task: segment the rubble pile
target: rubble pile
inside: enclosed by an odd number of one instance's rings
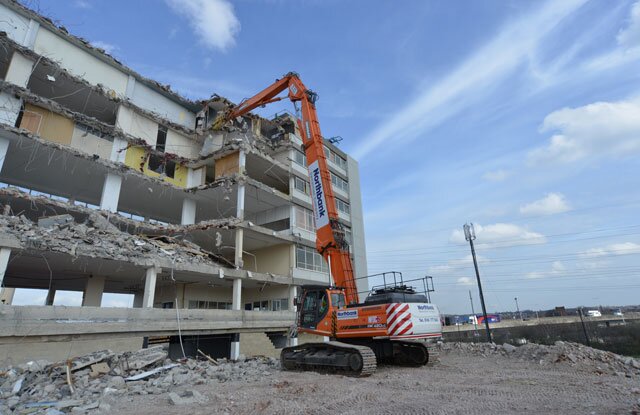
[[[551,346],[530,343],[517,347],[507,343],[500,345],[485,343],[442,343],[437,347],[444,352],[461,352],[486,357],[492,355],[506,355],[523,360],[534,361],[542,365],[562,363],[594,371],[600,374],[609,374],[629,377],[640,376],[640,360],[593,348],[578,343],[558,341]]]
[[[90,215],[84,223],[75,223],[71,215],[65,214],[38,220],[37,225],[24,215],[16,216],[0,215],[0,229],[20,240],[24,248],[39,249],[64,253],[75,257],[79,256],[109,258],[116,260],[133,262],[145,259],[154,260],[164,258],[176,263],[201,263],[210,264],[218,259],[214,254],[204,251],[197,245],[185,240],[180,240],[167,236],[152,236],[134,235],[122,232],[100,215]]]
[[[194,385],[233,381],[254,382],[270,375],[279,368],[278,360],[270,358],[241,359],[237,362],[220,359],[216,360],[204,355],[204,360],[186,359],[174,362],[168,359],[167,349],[162,346],[157,346],[135,352],[115,353],[108,350],[97,352],[64,362],[52,363],[45,361],[34,361],[21,365],[0,369],[0,414],[37,414],[58,415],[68,413],[110,413],[110,403],[129,395],[166,394],[162,399],[166,399],[168,404],[177,405],[207,402],[207,397],[192,389]]]

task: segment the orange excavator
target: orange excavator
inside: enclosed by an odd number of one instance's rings
[[[309,343],[284,348],[281,353],[281,365],[286,370],[314,370],[366,377],[376,370],[377,362],[414,366],[428,364],[429,355],[423,339],[442,337],[439,312],[436,306],[429,303],[425,295],[417,293],[415,289],[398,282],[395,277],[392,285],[385,284],[371,291],[363,303],[360,302],[344,227],[339,221],[321,133],[315,106],[318,95],[305,87],[297,74],[291,72],[251,98],[219,114],[213,122],[213,130],[220,130],[230,121],[256,108],[284,99],[280,94],[286,90],[291,101],[300,105],[302,118],[297,120],[309,171],[316,231],[316,248],[328,263],[333,286],[302,286],[302,292],[297,302],[297,331],[331,338],[328,342]]]

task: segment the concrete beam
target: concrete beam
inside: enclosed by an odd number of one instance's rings
[[[157,278],[157,274],[161,272],[161,268],[153,267],[149,267],[146,271],[144,292],[142,304],[142,308],[153,308]]]
[[[155,308],[119,308],[47,306],[20,306],[0,305],[0,344],[13,343],[18,339],[22,342],[50,342],[100,338],[129,337],[160,336],[177,335],[178,329],[175,310]],[[184,309],[181,313],[180,327],[183,335],[285,331],[294,322],[295,314],[291,312],[242,311],[234,310],[206,310]]]
[[[82,306],[100,307],[105,284],[105,276],[90,276],[87,281],[83,297]],[[53,301],[49,304],[52,305]]]
[[[111,173],[107,173],[105,177],[104,185],[103,186],[100,204],[100,208],[106,210],[113,212],[117,212],[121,186],[122,182],[122,177]]]

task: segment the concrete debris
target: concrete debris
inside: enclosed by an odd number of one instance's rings
[[[209,400],[197,391],[195,390],[186,390],[179,394],[174,392],[169,393],[169,402],[173,405],[183,405],[197,403],[205,403]]]
[[[0,216],[0,228],[3,232],[11,235],[21,242],[22,246],[29,249],[52,251],[64,253],[77,257],[82,256],[94,258],[104,258],[141,264],[163,258],[176,264],[182,263],[220,265],[219,257],[202,249],[194,243],[165,236],[149,237],[141,235],[135,236],[120,231],[115,227],[102,219],[95,221],[102,216],[94,214],[89,216],[85,223],[78,223],[57,219],[61,216],[52,217],[50,221],[39,220],[39,223],[44,223],[47,227],[37,226],[25,216]],[[72,217],[69,215],[60,215],[64,217]]]
[[[199,385],[238,381],[257,382],[279,370],[278,360],[270,358],[261,358],[239,362],[231,362],[225,359],[217,359],[216,364],[207,359],[197,360],[191,359],[174,362],[168,359],[167,348],[160,346],[133,352],[116,353],[106,350],[72,359],[68,362],[46,363],[40,362],[37,370],[30,370],[35,365],[22,365],[0,369],[0,414],[38,414],[59,415],[65,413],[109,413],[113,404],[125,396],[138,395],[158,395],[166,393],[170,404],[175,405],[204,404],[208,399],[192,388]],[[71,374],[74,385],[74,392],[67,386],[66,369],[68,363],[73,369]]]
[[[56,225],[60,226],[72,223],[74,222],[74,218],[68,214],[61,215],[53,216],[38,219],[38,223],[37,223],[39,227],[47,228],[51,228]]]
[[[442,343],[437,346],[440,351],[454,353],[463,353],[488,357],[494,355],[504,355],[522,360],[533,361],[541,365],[568,364],[577,368],[601,374],[609,374],[637,378],[640,374],[640,360],[593,348],[578,343],[558,341],[551,345],[543,345],[530,343],[517,347],[509,344],[499,345],[484,343]]]

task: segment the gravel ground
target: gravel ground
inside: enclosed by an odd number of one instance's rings
[[[236,379],[193,386],[177,385],[173,391],[179,395],[184,391],[195,395],[196,402],[174,405],[169,394],[119,396],[110,403],[109,413],[150,415],[171,414],[362,414],[485,414],[489,413],[504,414],[526,413],[547,414],[640,414],[640,379],[636,372],[613,372],[604,369],[601,362],[588,363],[562,358],[551,360],[536,359],[540,356],[484,347],[477,348],[447,344],[440,352],[437,362],[421,368],[380,367],[373,376],[366,378],[354,378],[325,374],[273,371],[262,378],[245,381]]]

